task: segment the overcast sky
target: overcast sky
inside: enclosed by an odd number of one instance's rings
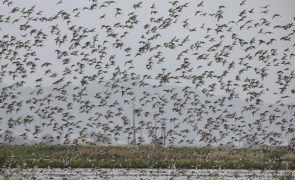
[[[65,78],[62,85],[69,81],[80,88],[82,77],[97,75],[105,81],[110,81],[117,68],[130,74],[138,75],[142,80],[145,75],[151,75],[151,80],[144,80],[151,84],[159,84],[158,73],[166,73],[173,77],[168,83],[164,83],[163,87],[178,86],[180,91],[185,86],[191,86],[198,93],[207,90],[216,85],[214,92],[215,97],[229,96],[228,90],[222,86],[234,89],[236,103],[234,108],[229,110],[241,110],[241,105],[246,101],[239,101],[250,97],[252,92],[243,90],[245,86],[256,84],[246,80],[250,78],[259,82],[259,86],[252,89],[254,93],[263,92],[260,99],[264,102],[262,110],[269,104],[274,104],[279,100],[286,104],[294,104],[295,78],[294,79],[295,61],[294,41],[295,0],[248,0],[241,6],[242,0],[205,0],[201,6],[201,0],[194,0],[180,1],[174,6],[168,1],[158,1],[144,0],[139,8],[134,8],[136,1],[126,1],[120,0],[106,8],[101,6],[106,1],[97,1],[97,7],[91,11],[87,9],[93,5],[92,1],[80,0],[65,0],[59,5],[57,0],[25,0],[21,1],[14,1],[12,5],[0,4],[0,34],[1,50],[10,43],[12,35],[17,39],[12,42],[18,41],[32,45],[38,37],[36,35],[38,31],[45,34],[43,46],[26,49],[17,49],[13,43],[9,48],[17,50],[16,56],[13,57],[11,51],[0,54],[1,88],[23,80],[30,91],[34,86],[48,87],[61,78]],[[85,29],[94,31],[86,33],[87,37],[83,37],[78,48],[72,47],[73,33],[72,29],[78,30],[80,26],[82,30],[78,34],[82,34]],[[283,106],[282,110],[291,128],[294,110],[290,112]],[[18,63],[22,64],[27,72],[27,77],[22,77],[15,71]],[[132,29],[120,27],[126,25],[126,21],[133,15],[136,21]],[[204,81],[198,88],[192,80],[194,76],[204,76]],[[171,17],[171,9],[181,5],[185,6],[180,12],[176,12],[175,17]],[[161,22],[165,20],[171,20],[171,24],[165,28],[159,28],[157,21]],[[139,49],[148,42],[151,49],[138,55]],[[186,64],[184,62],[189,63],[188,67],[189,71],[182,72],[176,69]],[[33,12],[28,18],[20,11],[26,11],[33,7]],[[264,52],[265,61],[259,59],[258,51]],[[226,61],[224,64],[217,61],[221,53]],[[46,22],[45,19],[58,15],[59,18]],[[220,82],[218,77],[222,75],[228,69],[228,73]],[[87,47],[87,42],[91,42],[97,37],[97,42]],[[67,56],[58,58],[59,52],[66,52]],[[115,37],[111,37],[107,29],[108,25]],[[250,41],[253,41],[253,47],[246,51]],[[218,44],[222,45],[213,51],[209,49]],[[173,40],[175,47],[165,46]],[[215,15],[219,12],[223,17],[218,20]],[[27,30],[22,30],[21,26],[31,25]],[[65,42],[59,45],[57,41],[64,38]],[[119,43],[123,43],[122,49],[115,46]],[[217,32],[219,26],[224,26],[221,32]],[[286,91],[280,91],[287,82]],[[134,67],[130,69],[129,61],[133,62]],[[242,73],[239,72],[247,67],[252,67]],[[265,78],[260,75],[262,71],[267,74]],[[52,63],[47,67],[42,65],[47,62]],[[200,42],[204,42],[199,48],[195,48]],[[69,19],[62,18],[69,13]],[[205,59],[198,57],[208,55]],[[81,66],[85,67],[80,74]],[[281,28],[290,24],[289,28]],[[244,41],[247,45],[239,45]],[[241,12],[246,16],[242,19]],[[171,107],[166,116],[170,115]],[[114,57],[114,63],[109,59]],[[130,107],[123,105],[129,111]],[[20,115],[16,113],[8,116]],[[284,37],[290,40],[281,40]],[[230,64],[234,64],[230,70]],[[211,77],[206,75],[213,73]],[[118,9],[120,14],[116,15]],[[66,74],[67,70],[72,72]],[[269,131],[274,130],[268,127]],[[97,68],[98,63],[101,67]]]
[[[94,11],[80,10],[91,6],[91,2],[79,0],[65,0],[63,4],[56,5],[57,1],[28,0],[24,1],[16,1],[10,6],[1,5],[0,8],[1,15],[10,16],[11,20],[20,19],[17,23],[1,23],[1,35],[10,34],[24,40],[20,35],[28,33],[20,30],[19,26],[27,21],[21,15],[21,13],[9,13],[14,7],[29,8],[36,5],[35,12],[42,11],[42,15],[36,17],[46,16],[47,17],[54,16],[59,11],[63,10],[71,15],[71,22],[69,26],[65,21],[57,20],[50,22],[30,21],[31,26],[49,35],[43,47],[34,48],[40,61],[37,62],[38,67],[45,62],[53,63],[51,67],[53,71],[58,73],[58,77],[62,77],[62,73],[65,68],[57,57],[55,49],[68,51],[69,43],[65,43],[60,47],[56,46],[55,41],[56,36],[50,34],[51,26],[58,25],[61,36],[67,35],[69,41],[71,37],[71,32],[67,29],[72,25],[94,28],[100,41],[108,40],[107,49],[108,56],[112,55],[116,55],[115,63],[124,69],[123,65],[129,60],[133,59],[135,68],[130,71],[141,75],[148,74],[154,77],[164,68],[177,77],[180,73],[175,73],[175,69],[180,66],[180,62],[176,60],[178,54],[189,47],[193,43],[199,41],[205,41],[206,43],[199,54],[204,53],[208,47],[219,42],[218,35],[214,33],[210,33],[210,39],[203,38],[208,35],[207,28],[214,28],[218,24],[226,23],[232,20],[237,21],[239,18],[239,13],[245,9],[248,10],[254,8],[254,14],[247,14],[247,19],[254,21],[249,24],[254,24],[264,18],[271,22],[271,27],[278,25],[284,25],[294,22],[294,14],[295,1],[291,0],[263,0],[259,1],[251,0],[247,0],[244,6],[240,6],[241,1],[219,0],[221,1],[205,1],[201,7],[196,6],[202,1],[180,1],[178,5],[190,3],[186,9],[179,14],[178,22],[164,30],[158,32],[162,35],[150,45],[154,46],[158,44],[162,45],[172,40],[175,36],[181,40],[189,36],[189,42],[186,46],[175,49],[163,48],[158,49],[162,52],[161,57],[165,57],[164,63],[158,64],[155,63],[152,70],[146,70],[147,59],[156,54],[156,51],[135,57],[137,51],[140,45],[141,36],[145,33],[144,24],[150,24],[150,17],[168,17],[168,9],[173,6],[166,1],[143,1],[142,8],[133,9],[133,4],[138,1],[118,1],[107,8],[99,8],[103,1],[98,1],[98,6]],[[128,16],[133,10],[138,17],[139,23],[134,27],[124,39],[124,45],[131,48],[131,56],[126,57],[123,50],[112,47],[113,39],[109,38],[107,40],[105,30],[100,28],[103,25],[113,25],[118,22],[122,23],[127,20]],[[245,30],[239,30],[237,26],[233,26],[233,30],[239,37],[249,41],[253,38],[266,40],[272,38],[278,39],[294,30],[294,27],[286,31],[263,27],[265,31],[273,31],[272,34],[263,36],[256,31],[260,28]],[[279,91],[276,81],[278,77],[276,71],[283,70],[288,66],[270,66],[267,70],[268,75],[263,81],[264,89],[271,89],[270,93],[264,94],[264,100],[272,103],[281,98],[279,96],[272,94]],[[213,71],[216,75],[221,73],[228,67],[224,67],[220,64],[213,62],[210,67],[205,65],[210,61],[194,61],[196,56],[189,53],[184,56],[192,61],[190,66],[194,68],[191,74],[195,74],[199,75],[206,71]],[[44,69],[37,67],[36,72],[31,74],[25,79],[26,83],[25,86],[36,86],[35,80],[43,76],[43,86],[49,85],[56,80],[48,77],[44,75]],[[286,48],[292,50],[294,42],[294,37],[288,42],[276,42],[269,46],[265,46],[261,48],[269,49],[273,48],[278,49],[278,58],[282,57]],[[215,13],[221,5],[225,6],[223,17],[218,23],[216,19],[209,16],[210,13]],[[233,61],[246,55],[241,49],[234,49],[229,57],[229,61]],[[223,81],[231,80],[235,82],[234,77],[241,68],[236,62],[235,68],[230,71],[229,76]],[[90,65],[86,67],[83,75],[91,75],[96,74],[96,69]],[[183,23],[187,18],[190,28],[197,28],[196,32],[190,32],[186,29],[182,27]],[[5,75],[1,81],[5,84],[10,84],[16,81],[12,79],[10,75]],[[111,78],[111,74],[116,66],[112,66],[104,75],[106,80]],[[249,62],[253,67],[261,68],[266,65],[257,61]],[[258,78],[252,70],[243,75],[242,79],[248,77]],[[231,43],[231,33],[225,33],[224,44]],[[288,71],[284,71],[285,75],[290,75],[295,66],[292,60]],[[191,82],[181,78],[181,83],[175,84],[179,86],[191,85]],[[81,56],[71,56],[71,62],[75,63],[81,61]],[[77,74],[78,80],[71,79],[71,76],[64,77],[79,85],[81,76]],[[157,14],[150,15],[152,3],[155,3]],[[268,14],[259,13],[264,10],[262,7],[270,4]],[[122,8],[122,15],[114,17],[116,8]],[[73,9],[78,8],[81,12],[78,17],[74,17]],[[206,16],[194,15],[198,9],[202,13],[207,13]],[[117,28],[114,33],[122,34],[126,30]],[[207,79],[205,86],[214,83],[215,79],[213,80]],[[240,93],[241,98],[247,97],[238,87],[237,89]],[[225,92],[217,89],[215,94],[224,94]],[[276,12],[282,17],[271,18]],[[290,86],[294,89],[295,83],[293,78]],[[9,63],[8,69],[13,70],[14,66]],[[214,59],[214,53],[211,53],[209,57]],[[290,92],[291,88],[285,94],[292,96]],[[293,99],[289,98],[285,102],[292,102]],[[212,42],[207,41],[212,38],[217,39]],[[3,65],[8,62],[4,60],[0,64]],[[98,18],[105,14],[105,18],[102,19]],[[200,28],[205,22],[205,29]],[[202,68],[196,69],[200,64]],[[149,83],[156,83],[154,80]],[[28,35],[26,39],[31,39]],[[90,52],[85,49],[85,53]]]

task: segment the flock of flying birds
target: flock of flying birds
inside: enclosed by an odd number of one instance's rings
[[[94,0],[73,2],[68,0],[47,3],[54,4],[54,9],[37,4],[5,0],[1,2],[0,27],[0,78],[1,82],[0,109],[0,138],[2,144],[15,142],[15,137],[27,143],[33,139],[40,143],[56,143],[67,144],[78,143],[98,144],[103,143],[142,144],[159,143],[163,145],[207,145],[230,146],[245,143],[254,146],[263,144],[272,145],[283,145],[285,139],[294,137],[295,52],[294,29],[295,17],[285,18],[271,9],[272,5],[252,6],[247,0],[230,2],[236,4],[236,8],[217,2],[213,4],[204,0],[169,1],[100,1]]]

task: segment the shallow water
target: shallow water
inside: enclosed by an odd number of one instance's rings
[[[267,180],[272,179],[278,179],[283,176],[289,175],[289,177],[295,179],[295,171],[272,171],[250,170],[218,170],[196,169],[188,169],[190,170],[182,169],[183,170],[177,169],[6,169],[1,171],[0,179],[24,179],[22,180],[31,179],[36,179],[41,180],[45,179],[64,180],[70,179],[77,180],[83,179],[92,180],[108,179],[121,180],[133,180],[137,179],[148,180],[157,179],[164,180],[173,179],[177,180],[198,179],[210,180],[217,179],[238,180],[251,179],[255,179],[259,180],[263,179]]]

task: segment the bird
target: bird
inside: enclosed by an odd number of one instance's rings
[[[86,145],[115,145],[119,143],[136,146],[146,144],[167,148],[177,146],[198,145],[203,144],[208,147],[223,147],[240,146],[244,142],[254,146],[265,145],[280,146],[286,137],[290,138],[294,133],[294,65],[294,17],[289,18],[287,13],[280,13],[270,3],[259,7],[249,1],[232,2],[233,7],[221,1],[211,4],[204,1],[167,1],[159,2],[131,1],[103,1],[73,2],[67,1],[49,2],[51,9],[40,3],[16,3],[16,1],[5,0],[0,5],[0,9],[6,9],[0,12],[1,35],[0,48],[0,123],[1,127],[0,136],[0,144],[13,143],[12,133],[26,142],[36,140],[39,144]],[[205,153],[204,157],[208,159],[211,153]],[[235,6],[235,12],[228,11]]]

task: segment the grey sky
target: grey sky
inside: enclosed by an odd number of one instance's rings
[[[140,38],[144,31],[143,26],[148,23],[151,17],[150,12],[150,8],[154,1],[144,1],[141,9],[134,10],[138,16],[139,22],[124,40],[125,45],[132,48],[130,57],[125,57],[121,50],[118,50],[110,45],[107,50],[108,54],[116,54],[116,63],[121,66],[128,60],[134,59],[135,68],[131,70],[137,73],[154,75],[160,72],[164,66],[167,70],[175,75],[180,75],[174,73],[175,69],[179,66],[180,62],[175,60],[177,56],[181,51],[187,49],[188,45],[199,40],[203,41],[205,36],[207,35],[206,28],[216,26],[216,19],[208,16],[204,17],[194,15],[197,10],[210,13],[215,13],[220,5],[226,6],[224,17],[219,24],[233,20],[237,20],[239,12],[246,8],[248,9],[255,8],[256,14],[249,18],[256,22],[262,17],[270,19],[273,14],[278,13],[283,16],[270,21],[273,26],[277,24],[284,25],[293,21],[295,15],[293,9],[295,2],[291,0],[275,1],[260,1],[248,0],[242,8],[239,5],[240,1],[234,1],[224,0],[222,1],[205,1],[203,7],[198,8],[194,7],[201,1],[188,1],[191,5],[182,12],[177,24],[173,25],[167,29],[159,31],[161,35],[155,42],[162,45],[176,36],[182,40],[189,34],[189,43],[184,47],[173,50],[165,48],[159,48],[162,53],[162,57],[165,57],[165,61],[160,65],[155,64],[153,70],[147,71],[145,67],[148,58],[155,54],[155,53],[134,57],[139,44]],[[112,25],[118,22],[122,22],[126,20],[129,12],[133,11],[133,1],[119,1],[108,8],[97,9],[94,11],[82,11],[78,18],[71,17],[71,24],[90,28],[96,28],[95,32],[99,34],[99,40],[105,41],[105,32],[101,28],[101,24]],[[52,63],[55,71],[60,75],[65,68],[60,61],[56,59],[56,55],[54,52],[56,49],[67,50],[68,42],[61,47],[57,47],[54,42],[55,37],[50,36],[50,27],[57,24],[61,30],[61,35],[68,35],[68,38],[72,37],[67,29],[65,22],[53,21],[55,22],[32,22],[31,25],[37,29],[41,29],[49,35],[44,47],[36,49],[37,57],[40,58],[39,65],[44,62],[48,62]],[[16,1],[14,5],[28,8],[36,4],[36,10],[41,10],[44,16],[51,16],[62,10],[69,13],[76,7],[82,8],[91,4],[91,2],[74,0],[76,1],[64,1],[64,4],[57,6],[55,1]],[[290,31],[285,32],[280,30],[263,37],[255,31],[251,30],[246,30],[240,31],[236,28],[236,33],[242,38],[246,40],[251,40],[254,36],[257,39],[279,38]],[[184,57],[191,59],[191,67],[204,66],[198,70],[193,70],[193,74],[201,74],[200,72],[213,70],[217,74],[227,68],[213,62],[211,67],[203,67],[210,61],[202,62],[203,61],[194,62],[195,56],[189,54]],[[276,92],[278,87],[274,83],[276,77],[276,73],[280,67],[268,67],[269,76],[264,80],[265,89],[268,88]],[[54,80],[45,77],[42,69],[37,68],[36,73],[31,74],[26,80],[26,86],[35,86],[34,80],[40,77],[44,77],[43,85],[47,85]],[[19,22],[13,25],[11,23],[1,26],[3,36],[7,33],[16,35],[25,34],[19,30]],[[167,1],[160,1],[156,2],[157,13],[155,17],[167,16],[168,12]],[[292,47],[293,39],[289,42],[274,43],[273,47],[278,49],[281,54],[285,48]],[[182,21],[188,18],[189,27],[197,27],[197,31],[192,33],[182,27]],[[274,95],[265,94],[264,100],[272,103],[280,98]],[[232,54],[229,60],[234,60],[241,57],[241,51],[237,49],[231,52]],[[269,14],[263,15],[256,11],[264,11],[260,7],[269,4]],[[123,16],[113,17],[116,6],[122,8]],[[95,70],[92,66],[87,66],[85,75],[95,74]],[[10,8],[1,5],[0,9],[3,14],[8,14]],[[5,76],[2,80],[4,84],[13,82],[9,76]],[[255,77],[253,72],[249,71],[244,77]],[[191,85],[184,78],[180,86]],[[78,62],[80,57],[71,57],[71,62]],[[291,72],[295,66],[293,60],[291,65],[289,65],[290,70],[285,73]],[[233,69],[230,73],[232,76],[228,76],[231,81],[236,73]],[[11,19],[19,18],[17,12],[15,15],[11,15]],[[205,29],[201,30],[199,27],[205,22]],[[230,33],[224,40],[230,42]],[[118,28],[116,33],[121,33],[125,31]],[[103,14],[107,14],[105,19],[99,19]],[[217,43],[217,39],[214,43],[208,43],[207,47]],[[242,91],[239,91],[242,99],[245,96]],[[214,33],[210,33],[212,38],[217,38]],[[225,92],[216,90],[217,95]],[[264,65],[255,64],[258,68]],[[201,52],[205,52],[206,48],[202,48]],[[214,54],[211,53],[210,58],[214,58]],[[294,88],[294,80],[290,83]],[[236,64],[236,69],[239,69],[238,64]],[[79,79],[73,83],[79,83]],[[206,83],[210,84],[210,78]],[[287,100],[287,102],[292,102],[292,100]],[[109,76],[105,73],[105,77]],[[109,72],[113,71],[110,68]]]
[[[48,35],[41,47],[33,47],[30,51],[18,50],[17,59],[9,60],[10,54],[1,56],[0,66],[5,67],[1,73],[1,87],[10,85],[20,81],[25,81],[24,87],[28,87],[27,93],[39,85],[48,91],[58,79],[65,78],[62,84],[68,81],[72,82],[74,86],[81,86],[82,77],[97,75],[105,81],[110,81],[117,67],[131,76],[139,75],[140,79],[150,74],[151,80],[144,80],[151,84],[159,84],[158,74],[164,71],[172,77],[169,83],[164,83],[163,87],[177,87],[182,88],[188,85],[198,93],[205,92],[215,84],[215,90],[211,93],[217,97],[228,97],[227,86],[234,91],[237,109],[247,100],[252,97],[251,92],[262,92],[261,99],[264,107],[258,112],[263,112],[269,104],[275,104],[279,106],[278,100],[285,104],[294,104],[295,100],[292,92],[295,88],[294,72],[295,68],[294,34],[290,34],[294,32],[295,12],[293,8],[295,4],[295,0],[247,0],[244,6],[239,5],[242,1],[225,0],[215,1],[204,1],[203,6],[197,7],[201,0],[195,0],[179,1],[177,5],[183,5],[187,2],[190,4],[181,11],[176,13],[178,17],[169,17],[169,9],[174,8],[169,1],[157,1],[147,0],[142,3],[142,8],[133,9],[133,5],[139,1],[118,1],[107,8],[98,8],[103,4],[103,0],[97,3],[97,8],[92,11],[86,10],[92,5],[91,1],[77,0],[64,0],[64,4],[56,5],[57,1],[27,0],[23,1],[15,1],[12,6],[0,5],[0,15],[3,15],[2,19],[11,18],[9,23],[2,22],[0,28],[0,36],[3,41],[11,41],[4,37],[8,34],[23,42],[29,41],[33,45],[36,32],[32,32],[33,28]],[[90,32],[79,42],[82,47],[70,48],[73,32],[69,28],[73,27],[77,32],[80,26],[89,30],[94,28],[94,32]],[[11,76],[11,72],[15,71],[16,65],[15,61],[23,63],[29,73],[27,77]],[[20,11],[29,9],[36,4],[32,19],[25,19],[20,12],[10,13],[14,7],[20,7]],[[34,21],[33,17],[54,17],[58,12],[70,15],[70,21],[64,20],[61,13],[57,20],[47,22],[40,20]],[[282,112],[286,111],[283,117],[287,119],[290,126],[294,125],[294,109],[286,110],[284,105]],[[160,24],[153,21],[162,17],[166,20],[172,19],[173,23],[166,28],[155,28]],[[121,27],[133,14],[137,22],[131,30]],[[255,38],[254,47],[245,51],[250,45],[239,46],[239,40],[233,40],[233,36],[239,37],[241,41],[249,42]],[[243,90],[245,86],[255,84],[246,79],[253,79],[259,82],[259,86],[247,91]],[[147,41],[152,49],[137,56],[138,51]],[[179,71],[175,71],[186,61],[190,63],[184,75]],[[265,52],[266,61],[259,60],[255,54],[260,50]],[[229,68],[230,63],[234,64],[225,77],[219,83],[217,79]],[[176,48],[169,48],[164,45],[177,38]],[[206,76],[201,84],[192,80],[194,76]],[[32,27],[26,31],[22,31],[19,26],[27,23]],[[293,22],[292,28],[273,28],[278,25],[283,26]],[[223,17],[218,22],[214,15],[219,10]],[[106,26],[110,26],[111,32],[117,36],[116,38],[109,36]],[[210,51],[209,48],[219,43],[223,44],[215,50]],[[245,9],[245,19],[237,23],[242,16],[238,15]],[[97,43],[93,43],[93,47],[87,46],[87,42],[92,42],[97,35]],[[65,37],[65,43],[58,45],[57,39]],[[215,59],[221,56],[227,61],[223,64]],[[58,54],[63,51],[69,54],[57,59]],[[222,32],[217,33],[216,28],[223,25],[228,26],[222,28]],[[121,9],[122,15],[115,16],[117,7]],[[36,52],[35,56],[23,57],[29,52]],[[262,71],[268,74],[264,78],[257,74]],[[206,42],[198,48],[194,46],[201,41]],[[49,67],[40,67],[46,62],[52,63]],[[101,63],[99,70],[106,72],[99,73],[95,65]],[[285,91],[281,93],[280,88],[288,83]],[[248,66],[252,68],[242,73],[239,72]],[[288,34],[289,41],[280,40]],[[11,115],[17,117],[18,113],[2,116],[7,118]],[[133,61],[133,68],[129,69],[131,65],[125,62]],[[233,112],[234,108],[227,108],[223,110]],[[123,43],[123,48],[117,48],[118,43]],[[113,64],[112,66],[110,58],[115,55]],[[105,52],[104,57],[100,57],[100,51]],[[205,54],[209,58],[197,58]],[[265,44],[275,38],[274,43]],[[223,48],[234,44],[231,49]],[[81,64],[85,67],[80,74]],[[35,69],[31,67],[32,62],[36,65]],[[57,77],[49,77],[56,72]],[[147,69],[150,62],[153,68]],[[271,18],[278,13],[280,17]],[[290,83],[286,77],[292,77]],[[48,74],[44,74],[48,70],[52,71]],[[35,81],[43,77],[41,82]],[[135,92],[143,91],[135,88]],[[270,129],[278,130],[278,126]],[[150,7],[155,3],[155,9]],[[67,59],[69,63],[63,64]],[[269,109],[270,113],[275,107]],[[266,4],[270,7],[263,8]],[[253,8],[253,13],[248,12]],[[72,71],[67,74],[67,69]],[[151,11],[157,12],[151,15]],[[147,40],[152,37],[155,40]],[[211,72],[213,76],[207,76]],[[283,79],[280,85],[279,79]],[[254,116],[251,121],[255,122]],[[249,22],[241,28],[248,20]],[[250,118],[251,113],[246,116]],[[58,27],[54,31],[53,27]],[[93,49],[98,49],[94,53]],[[183,45],[179,45],[184,41]]]

